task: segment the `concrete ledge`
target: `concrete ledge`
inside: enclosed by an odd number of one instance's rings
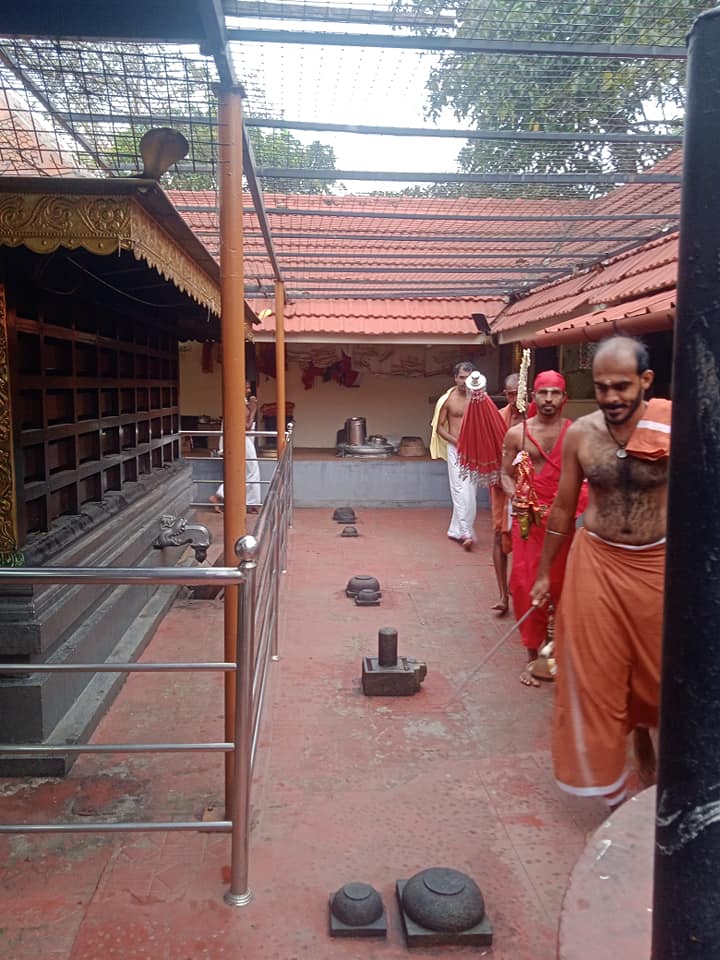
[[[339,458],[328,456],[311,459],[294,458],[294,505],[300,508],[334,507],[348,505],[356,507],[399,508],[451,508],[446,461],[436,460],[392,457],[384,459]],[[193,496],[196,502],[205,502],[222,478],[222,461],[216,458],[208,459],[189,459],[193,467]],[[260,458],[259,462],[262,481],[270,481],[277,465],[277,460]],[[489,509],[489,493],[481,487],[478,491],[478,508]],[[268,487],[265,483],[262,489],[265,498]],[[213,484],[198,481],[212,479]]]
[[[633,797],[609,817],[592,836],[571,874],[561,913],[559,933],[558,960],[641,960],[650,957],[651,939],[653,862],[656,788],[652,787]]]

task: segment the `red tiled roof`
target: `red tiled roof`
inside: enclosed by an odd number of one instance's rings
[[[334,234],[378,232],[382,223],[383,240],[390,243],[397,238],[415,235],[461,235],[474,245],[498,236],[532,237],[539,234],[558,238],[551,241],[538,241],[538,249],[547,252],[566,244],[573,248],[590,243],[602,250],[608,247],[596,225],[589,231],[588,224],[581,219],[576,221],[552,220],[559,214],[569,216],[645,213],[651,212],[664,213],[663,205],[655,212],[647,194],[650,185],[655,191],[664,188],[664,184],[632,185],[636,193],[622,201],[622,210],[610,211],[605,208],[613,195],[597,200],[461,198],[446,199],[378,197],[374,196],[266,195],[264,199],[273,232],[302,230],[315,233],[314,242],[322,242],[325,236],[332,240]],[[216,196],[213,191],[187,191],[171,190],[168,195],[192,226],[217,229]],[[628,240],[636,235],[641,222],[629,219],[614,223],[605,232],[621,236],[628,233]],[[258,224],[250,197],[245,197],[245,226],[250,233],[258,229]],[[576,236],[587,236],[588,232],[597,233],[597,243],[572,239]],[[264,249],[262,239],[250,237],[247,245]],[[670,183],[669,188],[677,192],[678,186]]]
[[[497,267],[500,275],[504,266],[528,265],[527,255],[566,252],[565,267],[570,268],[587,251],[588,241],[560,240],[570,232],[565,221],[522,219],[529,217],[552,217],[558,214],[558,202],[546,199],[539,200],[390,198],[369,196],[269,195],[264,198],[276,249],[294,260],[282,260],[288,272],[299,265],[337,266],[346,252],[366,254],[370,265],[373,253],[392,254],[413,254],[413,261],[424,263],[432,273],[446,272],[442,263],[432,261],[439,254],[454,255],[453,263],[461,265],[464,254],[516,253],[515,259],[488,260],[484,266]],[[215,212],[191,208],[215,206],[216,196],[210,192],[169,191],[169,196],[194,230],[212,232],[217,241],[217,218]],[[250,196],[245,198],[244,243],[248,276],[252,275],[254,262],[258,272],[267,275],[267,256]],[[564,201],[561,212],[579,216],[589,211],[588,201]],[[597,243],[590,244],[590,252],[602,253],[608,246],[599,234]],[[495,237],[525,238],[514,248],[511,241],[496,241]],[[629,224],[613,225],[613,234],[623,235]],[[424,239],[414,246],[407,237],[438,238],[435,242]],[[293,280],[293,287],[301,287],[307,278]],[[552,237],[552,241],[526,239],[536,236]],[[546,269],[563,265],[563,261],[553,261]],[[317,250],[331,251],[329,256],[318,256]],[[535,257],[531,263],[543,266],[541,258]],[[286,238],[282,233],[304,235]],[[369,248],[368,234],[374,237]]]
[[[44,130],[40,116],[33,114],[21,97],[8,90],[0,90],[0,176],[38,176],[67,177],[92,176],[91,171],[79,169],[70,152],[62,147],[56,134],[50,130]]]
[[[666,271],[668,265],[677,263],[678,249],[678,234],[674,233],[649,242],[633,250],[609,259],[601,264],[589,281],[587,289],[606,288],[625,280],[636,278],[638,292],[643,292],[643,285],[648,283],[648,275],[658,269]],[[625,296],[633,296],[632,292],[628,292]],[[675,274],[671,272],[672,282]]]
[[[672,222],[678,207],[679,189],[676,184],[630,184],[596,200],[401,197],[267,194],[264,198],[270,229],[281,262],[289,295],[306,295],[332,299],[336,288],[339,296],[362,297],[364,291],[382,292],[381,280],[416,277],[416,296],[431,297],[433,284],[442,286],[442,296],[455,285],[460,296],[472,296],[469,285],[474,285],[480,298],[490,293],[482,288],[496,286],[508,293],[546,280],[559,270],[567,271],[654,234]],[[216,255],[218,235],[214,192],[170,191],[170,197]],[[267,285],[271,273],[256,214],[249,196],[244,203],[246,275]],[[632,216],[654,214],[661,219],[639,220]],[[387,274],[361,268],[388,266]],[[330,280],[341,276],[346,283],[331,284]],[[670,172],[676,167],[680,160],[673,157]],[[628,219],[603,220],[606,215]]]
[[[445,215],[466,213],[482,216],[496,215],[500,217],[537,215],[557,213],[559,200],[551,198],[528,199],[524,198],[440,198],[366,195],[352,195],[264,193],[265,206],[281,209],[288,215],[304,210],[319,211],[332,209],[348,212],[364,208],[376,213],[383,212],[401,214],[423,214],[441,217]],[[170,190],[170,195],[174,202],[181,205],[214,205],[216,198],[214,191],[196,191]],[[562,201],[563,212],[584,214],[595,203],[600,201],[567,199]],[[249,195],[246,202],[251,203]]]
[[[524,345],[547,346],[585,340],[596,341],[617,332],[634,333],[648,332],[671,328],[674,322],[676,303],[676,291],[673,289],[594,312],[585,314],[536,332],[523,341]]]
[[[650,190],[644,184],[632,183],[617,188],[596,201],[595,213],[610,214],[620,214],[636,212],[647,213],[679,213],[680,205],[680,185],[672,183],[653,184]],[[678,149],[653,165],[652,172],[657,173],[681,175],[683,163],[682,149]]]
[[[289,299],[287,330],[293,333],[382,335],[476,333],[469,314],[480,311],[493,318],[493,331],[512,341],[521,330],[534,329],[572,315],[669,288],[675,283],[676,238],[664,236],[641,245],[641,237],[655,235],[672,224],[679,209],[679,184],[631,183],[595,200],[464,198],[444,199],[405,197],[265,194],[264,200]],[[249,286],[257,280],[257,311],[273,306],[269,263],[250,197],[245,197],[245,273]],[[215,192],[170,191],[170,196],[192,228],[211,246],[218,241]],[[683,159],[679,150],[654,166],[655,172],[679,174]],[[531,291],[505,308],[495,293],[525,290]],[[605,255],[607,259],[586,270],[587,262]],[[549,280],[558,269],[567,271],[561,278]],[[634,219],[651,213],[659,219]],[[383,298],[387,292],[407,299]],[[618,220],[587,219],[607,216]]]
[[[609,259],[587,271],[535,289],[526,297],[503,310],[492,323],[493,334],[537,327],[542,321],[552,326],[552,321],[575,314],[583,306],[602,306],[622,301],[624,305],[645,294],[674,288],[676,282],[678,239],[676,233],[649,242],[634,250]]]
[[[387,336],[466,336],[473,339],[479,334],[471,315],[480,312],[490,319],[501,309],[504,301],[500,298],[483,299],[465,298],[449,298],[415,299],[379,299],[299,300],[288,303],[285,309],[285,329],[288,336],[300,334]],[[261,326],[255,328],[256,337],[275,332],[275,319],[273,315],[262,320]],[[257,314],[268,305],[266,301],[250,301]]]

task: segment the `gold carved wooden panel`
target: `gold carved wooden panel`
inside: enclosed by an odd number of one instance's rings
[[[195,261],[132,197],[12,194],[0,194],[0,244],[8,246],[24,246],[36,253],[47,254],[60,248],[75,249],[82,248],[97,255],[109,255],[124,249],[132,250],[136,258],[143,260],[159,274],[216,315],[220,316],[220,287]]]
[[[17,566],[22,564],[23,560],[22,554],[18,551],[13,452],[12,416],[10,393],[10,378],[5,290],[4,286],[0,284],[0,566]]]

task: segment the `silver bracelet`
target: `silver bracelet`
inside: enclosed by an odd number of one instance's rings
[[[547,528],[546,531],[548,534],[561,537],[566,537],[570,536],[570,532],[565,532],[565,533],[554,530]]]

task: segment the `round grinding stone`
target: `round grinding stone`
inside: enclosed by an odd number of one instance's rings
[[[484,917],[484,902],[479,886],[468,876],[454,869],[437,867],[426,869],[413,876],[405,885],[402,896],[403,907],[412,920],[428,929],[443,932],[460,932],[476,926]]]
[[[354,597],[362,590],[366,589],[374,591],[379,591],[379,581],[375,577],[368,575],[355,575],[348,581],[345,592],[348,597]]]
[[[382,900],[379,894],[371,885],[361,882],[353,882],[346,884],[333,895],[331,903],[332,912],[337,919],[350,926],[365,926],[378,920],[383,915],[383,907]]]

